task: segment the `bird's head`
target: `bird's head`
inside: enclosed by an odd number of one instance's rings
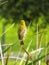
[[[21,20],[20,24],[24,26],[25,26],[25,21],[23,20]]]
[[[20,23],[20,29],[22,29],[26,28],[26,25],[24,20],[21,20]]]

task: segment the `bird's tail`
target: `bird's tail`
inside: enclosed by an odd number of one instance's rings
[[[20,41],[20,46],[23,46],[24,44],[23,40]]]

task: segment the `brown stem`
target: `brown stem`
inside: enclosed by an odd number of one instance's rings
[[[32,58],[28,51],[27,52],[23,46],[22,48],[30,58],[32,62]]]

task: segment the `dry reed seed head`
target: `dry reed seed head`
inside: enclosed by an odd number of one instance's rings
[[[10,48],[7,52],[8,57],[10,54]]]
[[[49,58],[46,62],[47,65],[49,65]]]
[[[21,25],[25,25],[25,21],[23,20],[21,20],[20,23]]]

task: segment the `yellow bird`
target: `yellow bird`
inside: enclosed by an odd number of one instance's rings
[[[32,59],[31,55],[27,52],[23,46],[24,45],[24,41],[23,41],[27,33],[27,28],[24,20],[21,20],[20,22],[20,26],[18,30],[18,37],[20,40],[20,45],[22,48],[30,58],[32,61]]]
[[[23,40],[24,40],[25,37],[27,32],[27,28],[24,20],[21,20],[20,22],[20,26],[18,30],[18,37],[20,40],[20,45],[23,46],[24,44]]]

